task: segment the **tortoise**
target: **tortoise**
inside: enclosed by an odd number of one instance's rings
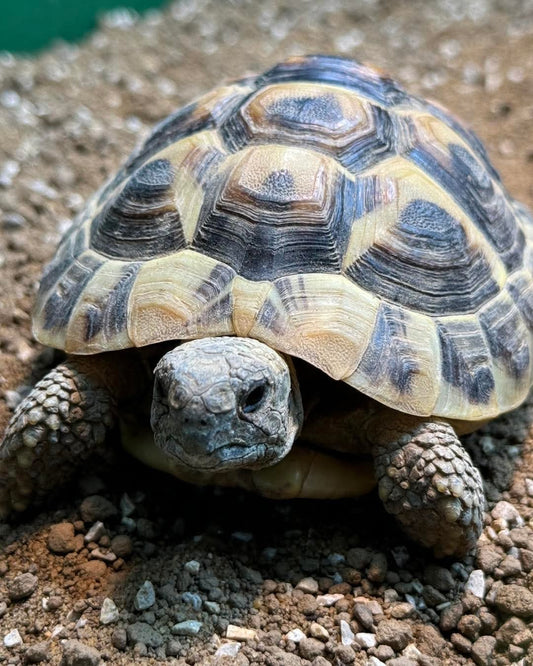
[[[482,479],[458,437],[523,402],[531,388],[533,308],[533,217],[506,192],[477,135],[439,105],[411,95],[384,73],[349,59],[331,56],[297,56],[262,73],[217,88],[162,121],[107,185],[94,195],[61,242],[40,283],[33,319],[34,336],[42,343],[66,352],[66,359],[44,376],[16,409],[0,449],[0,510],[3,516],[22,510],[60,484],[92,454],[107,451],[106,433],[118,426],[125,449],[150,465],[188,482],[242,487],[273,498],[358,496],[378,484],[379,496],[409,536],[441,556],[463,556],[474,548],[483,524],[484,497]]]

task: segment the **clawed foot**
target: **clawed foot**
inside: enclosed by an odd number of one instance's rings
[[[103,443],[108,429],[113,423],[112,399],[107,391],[77,369],[75,363],[67,362],[56,367],[43,378],[17,408],[7,428],[0,450],[0,518],[6,518],[11,512],[25,510],[34,497],[38,499],[52,489],[58,487]]]
[[[410,418],[399,415],[398,422],[378,432],[375,447],[375,463],[380,496],[388,512],[396,516],[409,536],[426,547],[431,547],[437,557],[450,556],[462,557],[473,549],[482,530],[485,501],[481,476],[449,424],[439,421],[419,421],[414,426],[408,427]]]

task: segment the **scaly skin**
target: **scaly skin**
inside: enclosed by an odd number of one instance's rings
[[[62,485],[94,454],[106,455],[104,444],[107,432],[115,424],[119,395],[122,400],[133,397],[142,386],[143,370],[137,364],[116,362],[117,356],[108,354],[91,357],[73,357],[51,370],[33,389],[15,410],[0,447],[0,518],[4,518],[14,511],[24,511],[31,502],[38,501]],[[137,370],[137,377],[131,376]]]
[[[483,527],[483,513],[485,501],[481,476],[463,447],[451,425],[443,421],[431,419],[422,419],[386,410],[388,414],[378,415],[368,427],[368,436],[371,441],[380,496],[388,512],[396,516],[405,531],[415,540],[425,546],[433,549],[436,556],[462,556],[473,550]]]

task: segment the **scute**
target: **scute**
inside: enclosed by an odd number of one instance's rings
[[[261,74],[216,89],[162,121],[110,182],[88,204],[62,242],[41,283],[34,315],[34,333],[41,342],[82,355],[170,340],[222,335],[251,336],[286,354],[297,356],[387,405],[409,413],[475,421],[486,419],[521,403],[530,389],[533,373],[533,220],[530,213],[507,194],[479,139],[447,110],[408,94],[387,75],[346,58],[299,55]]]

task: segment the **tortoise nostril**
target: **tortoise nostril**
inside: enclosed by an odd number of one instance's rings
[[[169,391],[169,401],[171,405],[174,409],[179,410],[186,406],[190,399],[190,395],[183,386],[179,385],[172,387]]]

